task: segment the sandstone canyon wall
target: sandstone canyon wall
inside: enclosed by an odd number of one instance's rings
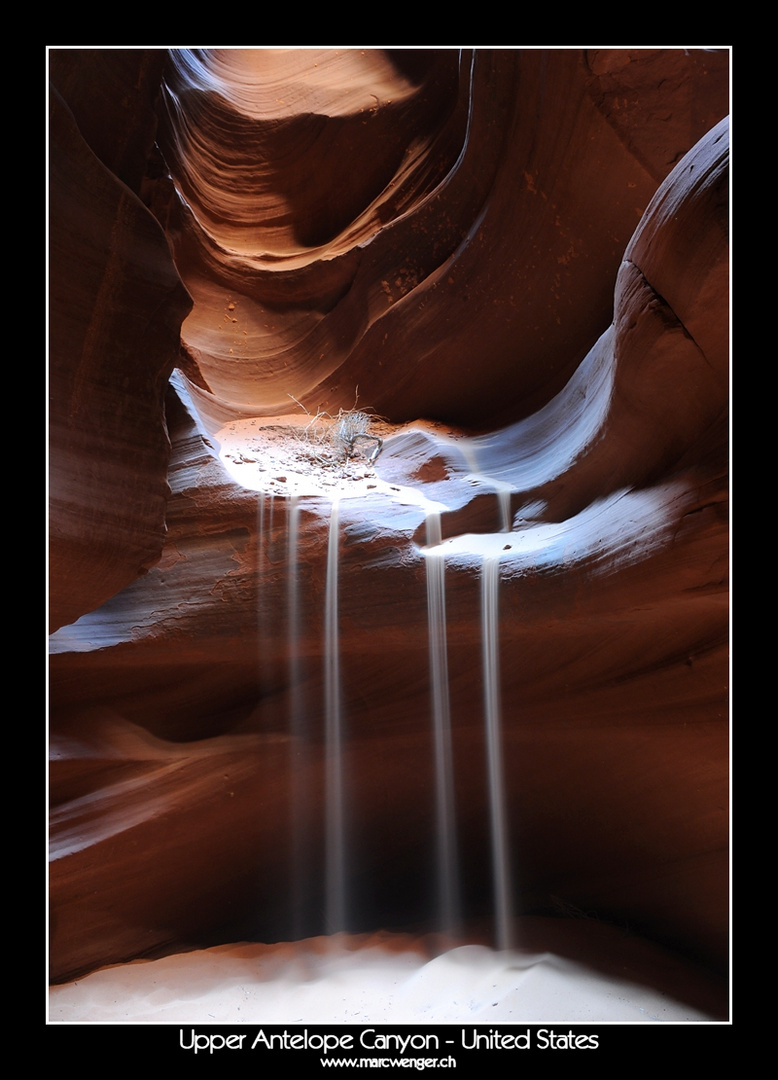
[[[493,921],[496,885],[490,713],[496,714],[511,913],[588,914],[648,936],[722,971],[728,952],[728,53],[679,50],[51,50],[50,508],[51,978],[58,982],[103,964],[246,936],[262,940],[380,927],[459,931]],[[306,490],[272,460],[261,435],[358,404],[380,416],[384,447],[374,464],[358,453],[329,484],[308,465]],[[441,628],[450,791],[440,794]],[[442,802],[447,806],[452,888],[440,888]],[[258,443],[228,457],[228,433],[253,429]],[[333,845],[342,863],[339,902],[333,905]],[[329,731],[338,719],[337,775]]]

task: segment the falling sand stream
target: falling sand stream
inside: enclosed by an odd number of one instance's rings
[[[291,455],[271,473],[262,466],[253,475],[251,486],[261,494],[258,520],[263,574],[269,573],[269,551],[279,496],[284,494],[287,507],[287,669],[291,775],[290,786],[292,838],[290,855],[293,922],[300,926],[309,889],[311,861],[303,859],[313,835],[300,836],[305,822],[312,820],[303,778],[312,762],[305,757],[323,714],[324,760],[324,928],[333,935],[359,923],[348,883],[360,871],[351,865],[348,844],[350,827],[340,643],[341,499],[370,515],[373,497],[422,512],[427,541],[415,548],[425,573],[432,766],[431,786],[434,800],[436,928],[443,939],[456,940],[463,930],[463,891],[458,854],[456,783],[447,618],[447,580],[463,573],[481,585],[473,617],[474,629],[480,625],[486,804],[483,815],[489,823],[493,940],[499,951],[515,947],[513,928],[518,914],[513,889],[518,866],[512,866],[502,724],[499,599],[502,572],[512,579],[539,565],[549,568],[601,557],[604,547],[616,552],[615,561],[633,561],[665,541],[677,494],[673,486],[646,492],[619,492],[561,524],[543,522],[523,508],[522,517],[512,520],[511,501],[529,468],[536,479],[540,468],[553,473],[561,463],[541,460],[533,449],[525,462],[507,440],[510,465],[501,459],[490,439],[458,439],[449,444],[461,491],[464,485],[492,491],[498,503],[491,533],[459,533],[442,539],[441,514],[450,508],[436,501],[438,489],[424,485],[399,487],[383,479],[365,462],[355,476],[338,477],[315,468],[303,474],[295,471],[301,442],[291,438]],[[323,623],[323,701],[308,700],[304,693],[306,681],[300,650],[303,607],[298,565],[302,498],[312,496],[311,507],[329,507]],[[221,459],[240,483],[250,479],[242,454],[220,435]],[[260,629],[268,640],[275,630],[261,597]],[[523,426],[514,428],[518,447]],[[316,618],[305,603],[306,619]]]
[[[429,509],[426,520],[427,540],[426,562],[428,627],[432,718],[434,739],[436,828],[438,920],[441,934],[454,940],[460,929],[460,896],[457,848],[453,754],[452,749],[446,621],[445,580],[445,562],[438,549],[441,539],[440,512]]]
[[[291,924],[298,936],[306,924],[310,871],[305,855],[310,843],[307,781],[310,747],[317,715],[324,715],[324,925],[328,935],[347,930],[357,913],[350,911],[348,880],[354,868],[349,866],[343,693],[340,650],[340,616],[339,601],[341,497],[352,498],[350,490],[327,490],[324,505],[330,508],[327,536],[323,628],[323,698],[321,711],[305,694],[306,677],[301,650],[303,625],[299,554],[302,498],[304,494],[323,495],[325,491],[294,491],[286,494],[286,652],[290,777],[289,791],[291,831],[289,873]],[[420,549],[425,568],[429,669],[430,726],[433,752],[436,929],[443,942],[457,942],[463,930],[462,889],[459,865],[446,602],[446,561],[451,549],[441,536],[441,512],[447,508],[414,489],[392,487],[393,498],[422,507],[426,523],[426,545]],[[488,803],[492,865],[494,942],[499,950],[512,947],[512,909],[504,770],[501,754],[501,724],[498,609],[499,557],[484,553],[480,572],[483,695]],[[260,497],[258,515],[260,561],[268,573],[277,495],[265,490]],[[474,481],[490,486],[497,496],[499,529],[510,530],[510,485],[476,470],[475,450],[471,445],[466,450]],[[260,597],[260,626],[267,641],[274,635],[275,625],[268,615],[266,600]]]
[[[483,558],[481,584],[482,652],[488,771],[488,783],[490,816],[496,946],[505,951],[512,947],[511,915],[510,860],[502,747],[499,648],[499,556],[487,555]]]
[[[327,554],[325,605],[325,672],[326,770],[325,793],[326,843],[326,920],[328,933],[346,930],[346,869],[344,805],[342,704],[340,660],[338,594],[339,516],[339,502],[336,496],[332,502]]]

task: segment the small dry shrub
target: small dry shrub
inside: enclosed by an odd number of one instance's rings
[[[309,458],[324,467],[341,466],[356,458],[364,459],[368,464],[373,464],[383,448],[383,439],[370,429],[375,419],[367,412],[355,408],[347,410],[340,409],[336,417],[319,410],[302,432],[301,439]]]

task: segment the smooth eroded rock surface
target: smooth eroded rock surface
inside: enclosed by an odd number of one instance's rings
[[[52,630],[99,606],[159,558],[164,534],[169,447],[163,411],[165,387],[177,355],[180,322],[192,304],[175,270],[164,234],[146,207],[95,155],[82,136],[74,116],[52,82],[50,98],[49,376],[50,622]]]

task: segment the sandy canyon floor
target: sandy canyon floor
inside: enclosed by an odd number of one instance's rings
[[[594,921],[525,918],[518,921],[522,947],[501,953],[481,944],[463,945],[434,956],[430,940],[395,934],[346,935],[270,945],[242,943],[108,967],[72,982],[50,988],[49,1018],[53,1023],[350,1024],[647,1022],[695,1023],[726,1020],[726,988],[721,981],[660,948]]]

